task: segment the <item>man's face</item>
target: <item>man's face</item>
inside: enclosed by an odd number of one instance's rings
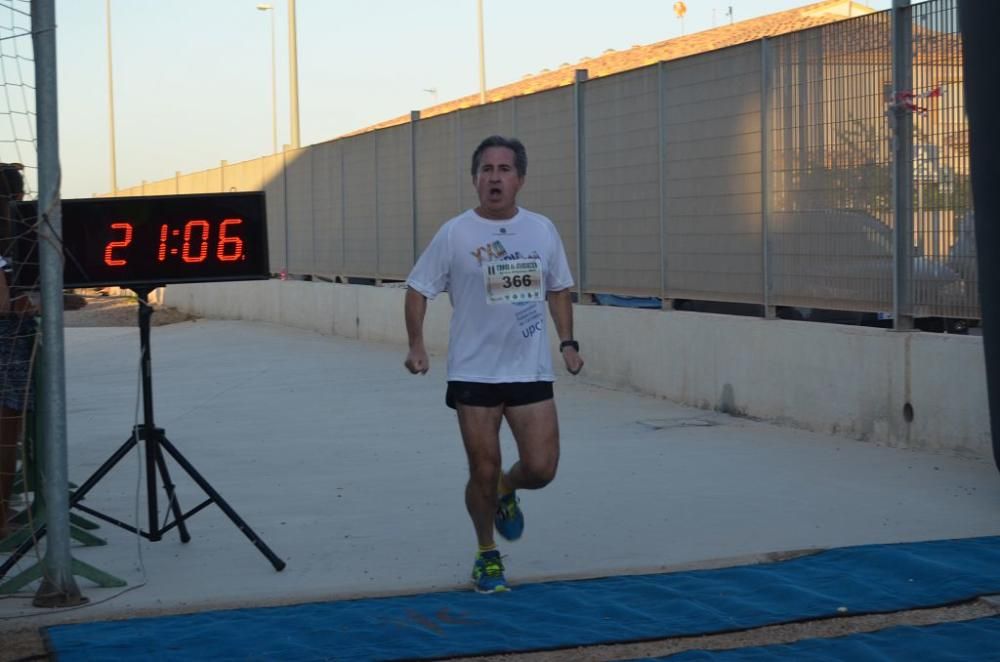
[[[516,196],[524,181],[517,173],[515,165],[515,156],[513,150],[505,147],[488,147],[481,155],[478,171],[473,180],[480,202],[477,212],[486,218],[498,220],[512,218],[516,212]]]

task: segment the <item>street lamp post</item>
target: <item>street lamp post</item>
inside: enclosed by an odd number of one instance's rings
[[[299,116],[298,76],[297,55],[297,33],[295,0],[288,0],[289,46],[289,78],[291,129],[291,145],[293,149],[298,149],[300,145]]]
[[[483,0],[478,0],[477,5],[479,61],[480,104],[486,104],[486,80],[484,42],[483,15]]]
[[[271,50],[271,80],[272,112],[272,153],[277,153],[278,149],[277,131],[276,100],[276,60],[275,37],[275,26],[273,6],[268,3],[260,3],[256,5],[257,10],[270,12]]]
[[[111,7],[110,0],[106,0],[107,52],[108,90],[109,124],[110,170],[111,188],[113,194],[118,195],[117,179],[115,122],[114,109],[114,93],[113,80],[112,57],[111,14]]]

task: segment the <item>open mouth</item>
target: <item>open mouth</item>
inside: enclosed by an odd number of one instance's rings
[[[489,189],[489,195],[495,197],[502,195],[502,190],[498,187],[493,187]]]

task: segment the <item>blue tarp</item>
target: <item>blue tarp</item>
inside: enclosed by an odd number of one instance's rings
[[[639,297],[609,294],[593,294],[594,298],[598,305],[651,309],[662,309],[662,303],[660,299],[655,297]]]
[[[466,591],[264,608],[217,611],[184,615],[46,627],[50,647],[60,660],[357,660],[424,659],[617,643],[729,631],[848,614],[886,612],[960,602],[980,595],[1000,593],[1000,537],[841,548],[777,563],[708,570],[521,585],[509,593],[485,596]]]

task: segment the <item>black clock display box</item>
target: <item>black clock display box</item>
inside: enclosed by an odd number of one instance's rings
[[[264,192],[210,194],[77,199],[68,199],[61,202],[65,288],[112,286],[135,287],[153,287],[165,284],[265,279],[270,277]],[[30,287],[38,282],[38,252],[35,230],[46,218],[39,218],[37,202],[18,202],[14,207],[5,246],[15,265],[15,285]]]

